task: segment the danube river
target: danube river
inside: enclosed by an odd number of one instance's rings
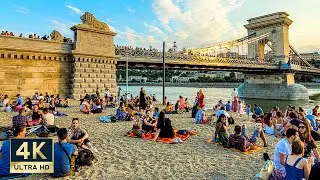
[[[286,106],[289,104],[293,106],[299,107],[300,106],[306,109],[310,108],[316,104],[320,104],[320,98],[319,96],[308,101],[293,101],[271,100],[245,99],[243,99],[244,102],[251,104],[252,107],[255,103],[262,107],[265,111],[269,111],[275,106],[279,106],[282,111],[284,111]],[[231,99],[231,94],[233,90],[232,88],[202,88],[205,95],[205,102],[207,108],[212,109],[214,105],[218,103],[219,100],[222,100],[224,104]],[[169,102],[175,103],[180,95],[184,97],[189,99],[189,104],[193,103],[197,92],[200,88],[186,87],[166,87],[166,91],[165,95],[166,95]],[[146,91],[147,95],[154,94],[158,102],[162,102],[162,87],[156,86],[143,86]],[[134,97],[139,95],[140,90],[141,86],[128,86],[128,93],[132,94]],[[320,93],[320,89],[309,89],[309,94],[312,95]],[[124,94],[126,91],[126,86],[121,86],[121,94]]]

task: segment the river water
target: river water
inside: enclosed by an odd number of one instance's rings
[[[273,100],[247,99],[241,99],[245,103],[249,103],[252,107],[254,103],[262,107],[266,111],[271,110],[274,106],[278,106],[283,112],[288,104],[298,107],[302,106],[305,110],[315,106],[316,104],[320,104],[320,97],[307,101],[295,101]],[[218,103],[219,100],[221,100],[225,103],[231,100],[231,94],[233,90],[232,88],[201,88],[205,95],[205,104],[208,109],[212,109],[214,105]],[[184,97],[189,99],[189,103],[192,104],[194,101],[196,94],[199,90],[199,88],[187,87],[166,87],[165,92],[165,96],[167,96],[167,100],[172,103],[175,103],[180,95]],[[147,95],[154,94],[158,102],[162,102],[162,87],[156,86],[143,86],[146,91]],[[134,97],[139,95],[140,90],[141,86],[128,86],[128,93],[132,94]],[[320,93],[320,89],[309,89],[309,94],[311,95],[315,94]],[[124,94],[126,91],[126,86],[121,86],[121,94]]]

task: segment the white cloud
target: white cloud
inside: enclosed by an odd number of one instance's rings
[[[15,11],[20,13],[23,14],[28,14],[29,13],[29,9],[25,8],[25,7],[20,6],[18,7],[17,8]]]
[[[76,23],[65,23],[58,20],[51,20],[51,25],[49,26],[52,30],[56,30],[60,32],[62,35],[63,36],[69,36],[69,37],[73,35],[73,33],[70,29],[72,26],[78,24]]]
[[[136,13],[134,12],[136,11],[130,8],[128,8],[127,11],[132,14]]]
[[[163,35],[164,34],[162,30],[160,28],[153,25],[147,24],[149,23],[144,22],[144,26],[147,27],[148,31],[151,33],[156,33],[158,35]]]
[[[185,46],[197,46],[212,42],[216,42],[224,40],[230,40],[241,36],[245,36],[246,32],[245,29],[237,24],[232,23],[229,18],[229,14],[241,6],[244,0],[196,0],[187,0],[183,1],[179,0],[154,0],[152,7],[155,14],[163,27],[170,34],[163,40],[176,41],[178,45],[182,44]]]
[[[79,15],[81,15],[85,13],[80,9],[70,5],[66,5],[66,7],[70,9],[75,13]]]

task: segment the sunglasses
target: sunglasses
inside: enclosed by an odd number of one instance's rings
[[[305,126],[300,126],[297,128],[301,129],[305,129]]]

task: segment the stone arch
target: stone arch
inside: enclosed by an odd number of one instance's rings
[[[293,21],[287,17],[290,16],[285,12],[277,12],[279,13],[274,13],[249,19],[247,25],[244,25],[248,32],[248,35],[255,34],[253,38],[257,38],[259,39],[249,44],[248,49],[248,53],[249,59],[252,59],[261,61],[265,61],[265,47],[269,41],[272,43],[272,56],[270,59],[271,62],[280,62],[287,63],[289,59],[290,46],[289,45],[289,32],[288,34],[289,27]]]

